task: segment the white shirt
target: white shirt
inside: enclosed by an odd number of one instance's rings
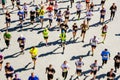
[[[76,69],[81,69],[81,67],[85,64],[83,62],[78,60],[78,61],[75,62],[76,66]]]
[[[82,6],[79,2],[76,6],[77,10],[81,10]]]
[[[87,12],[86,14],[86,18],[91,18],[92,14],[93,16],[92,12]]]
[[[52,13],[48,13],[48,17],[49,19],[53,19],[53,14]]]
[[[63,71],[64,73],[64,71],[68,71],[69,67],[69,65],[67,64],[62,64],[61,67]]]

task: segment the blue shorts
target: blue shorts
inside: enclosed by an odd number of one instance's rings
[[[104,19],[105,17],[105,15],[101,15],[100,17]]]
[[[45,16],[40,16],[40,19],[43,19],[44,17]]]

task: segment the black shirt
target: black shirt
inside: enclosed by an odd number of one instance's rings
[[[65,31],[65,33],[68,28],[69,28],[67,24],[61,23],[63,24],[60,24],[61,31]]]
[[[35,11],[30,11],[30,16],[35,16]]]
[[[116,63],[120,63],[120,56],[116,55],[114,58],[114,59]]]
[[[115,73],[110,74],[110,71],[109,73],[108,71],[107,76],[109,80],[114,80],[115,76],[116,76]],[[111,76],[113,79],[110,79]]]
[[[47,66],[46,71],[48,71],[48,75],[50,73],[55,73],[55,69],[54,68],[50,68],[48,67]]]
[[[117,10],[117,7],[115,6],[111,6],[110,9],[113,13],[114,12]]]

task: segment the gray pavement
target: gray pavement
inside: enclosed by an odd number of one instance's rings
[[[95,59],[99,60],[98,61],[98,65],[101,65],[102,63],[101,57],[100,54],[103,49],[106,48],[110,51],[111,55],[111,57],[107,64],[97,73],[97,79],[95,80],[106,80],[106,78],[105,74],[112,68],[114,68],[114,62],[113,58],[120,50],[120,30],[119,32],[120,26],[120,19],[119,21],[120,13],[119,15],[120,9],[119,10],[120,6],[119,0],[107,0],[105,6],[107,13],[105,19],[106,20],[108,20],[110,16],[110,11],[109,9],[113,2],[115,2],[118,8],[115,17],[115,19],[107,24],[108,26],[108,30],[107,37],[105,43],[106,44],[99,44],[96,49],[94,57],[87,55],[88,51],[92,48],[89,46],[84,47],[85,45],[89,43],[90,38],[94,36],[95,35],[98,37],[99,41],[102,41],[101,34],[101,25],[89,27],[91,28],[87,31],[85,41],[84,43],[81,42],[80,31],[77,32],[77,36],[78,38],[76,42],[74,44],[73,42],[71,38],[72,38],[72,32],[68,32],[67,35],[67,43],[66,47],[65,52],[63,55],[61,54],[62,50],[62,48],[60,48],[58,43],[57,41],[59,38],[60,31],[50,31],[49,34],[49,45],[48,47],[44,46],[45,40],[44,42],[43,36],[40,29],[39,29],[41,24],[40,23],[36,23],[33,25],[28,26],[24,27],[22,32],[19,32],[19,29],[15,28],[19,22],[20,21],[18,21],[11,23],[11,27],[10,25],[11,30],[10,32],[12,36],[11,43],[9,49],[5,49],[2,53],[5,58],[4,60],[3,67],[2,71],[0,71],[0,80],[6,80],[5,75],[4,67],[6,62],[10,62],[11,64],[14,68],[16,72],[22,80],[27,80],[31,73],[31,72],[35,72],[35,74],[39,76],[40,80],[47,80],[47,76],[45,73],[45,68],[51,64],[52,64],[56,71],[55,75],[53,80],[56,80],[56,78],[62,79],[61,75],[62,71],[60,67],[64,60],[67,60],[69,65],[70,65],[70,68],[67,79],[65,80],[69,80],[69,79],[75,72],[75,61],[81,56],[83,56],[83,60],[85,65],[83,67],[83,72],[89,74],[90,66],[90,64],[94,62]],[[34,65],[31,63],[30,65],[29,63],[32,62],[29,52],[29,50],[31,47],[32,46],[37,46],[37,47],[39,51],[36,67],[36,69],[34,70],[30,68]],[[17,42],[17,38],[21,35],[19,34],[23,34],[26,38],[26,44],[25,49],[26,47],[25,54],[20,56],[18,52],[20,51],[19,46]],[[99,6],[95,6],[95,12],[93,12],[92,20],[90,21],[90,25],[92,25],[98,22],[99,20],[99,15],[100,17],[99,11],[96,10],[101,7]],[[0,17],[0,29],[4,28],[5,26],[5,16],[1,14]],[[0,36],[1,38],[0,44],[0,48],[3,49],[5,47],[6,47],[4,42],[3,35],[4,32],[1,32]],[[74,22],[76,22],[78,26],[79,25],[83,22],[83,19],[78,21],[71,21],[68,23],[69,27],[69,29],[72,29],[72,26]],[[17,20],[18,20],[17,11],[15,11],[11,14],[12,20],[12,21]],[[68,6],[69,4],[69,2],[65,2],[67,3],[60,3],[58,6],[63,8]],[[116,74],[116,80],[120,80],[120,68],[119,70]],[[70,8],[70,12],[72,13],[76,11],[75,6],[75,2],[73,5],[73,8]],[[93,0],[94,2],[94,4],[99,4],[101,0]],[[82,13],[81,17],[83,18],[85,16],[85,10],[83,10]],[[71,19],[75,16],[75,18],[77,18],[76,14],[74,14],[70,16],[70,20]],[[54,19],[52,26],[54,26],[57,24],[55,20]],[[10,1],[7,1],[7,6],[12,4]],[[85,77],[86,76],[82,75],[80,80],[83,80]],[[44,26],[48,25],[48,21],[45,21]],[[90,76],[85,79],[86,80],[90,80],[91,76]],[[40,3],[40,1],[38,0],[36,0],[36,4]],[[27,0],[26,2],[28,3],[33,0]],[[32,31],[30,30],[36,25],[37,25]],[[83,3],[84,8],[83,9],[85,8],[85,3]],[[29,20],[28,20],[23,23],[28,22],[29,22]],[[47,17],[47,14],[45,14],[45,17]],[[27,65],[28,64],[28,67],[24,67]],[[21,0],[23,4],[23,2],[25,1]],[[30,8],[29,10],[33,7],[28,7]],[[9,11],[12,11],[10,8]],[[64,11],[64,9],[61,10]],[[28,17],[29,19],[29,14]],[[42,0],[44,1],[46,0]]]

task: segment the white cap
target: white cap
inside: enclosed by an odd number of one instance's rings
[[[22,33],[20,36],[21,37],[23,37]]]

